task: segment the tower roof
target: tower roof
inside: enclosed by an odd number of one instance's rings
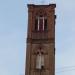
[[[45,7],[49,7],[50,6],[55,8],[56,6],[56,4],[52,4],[44,5],[38,5],[32,4],[28,4],[28,7],[38,7],[42,6]]]

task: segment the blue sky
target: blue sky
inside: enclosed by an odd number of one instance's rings
[[[25,59],[26,42],[27,28],[27,5],[28,1],[26,0],[0,0],[0,75],[24,75]],[[58,1],[51,0],[51,1],[56,2],[57,7],[56,8],[56,13],[57,17],[56,22],[56,75],[75,75],[75,49],[74,51],[75,47],[75,34],[74,36],[75,30],[75,1],[73,0],[56,0]],[[44,0],[44,4],[49,3],[50,1],[50,0],[46,0],[45,2]],[[36,0],[36,2],[33,2],[38,4],[40,3],[37,3],[42,1]]]

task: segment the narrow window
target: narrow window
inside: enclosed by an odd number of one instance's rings
[[[35,29],[37,32],[38,28],[38,19],[36,17],[35,22]]]
[[[46,32],[47,28],[47,19],[47,18],[43,20],[45,20],[44,25],[44,29]]]
[[[43,16],[38,16],[35,20],[35,30],[38,31],[43,31],[47,30],[47,18]]]
[[[44,23],[43,20],[44,22],[43,17],[39,17],[39,31],[43,31],[43,27]]]

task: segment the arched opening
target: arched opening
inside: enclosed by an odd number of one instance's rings
[[[40,16],[36,16],[35,21],[35,30],[38,31],[47,31],[48,27],[47,29],[48,26],[47,21],[47,17],[42,15],[38,15]]]
[[[41,70],[44,68],[44,53],[40,51],[38,53],[37,51],[36,60],[36,69]]]

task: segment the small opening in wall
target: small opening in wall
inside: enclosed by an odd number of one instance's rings
[[[35,30],[38,31],[46,31],[47,29],[47,18],[41,15],[37,17],[36,16],[35,23]]]

